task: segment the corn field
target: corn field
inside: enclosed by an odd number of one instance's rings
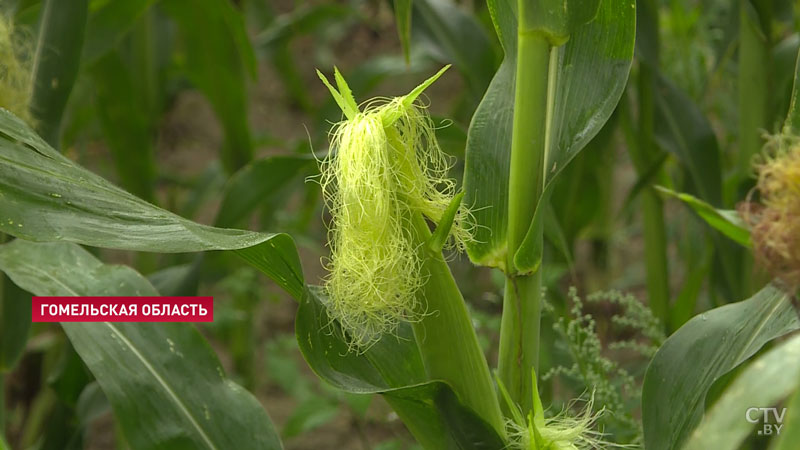
[[[653,450],[800,450],[800,95],[800,1],[776,0],[0,0],[0,450],[406,450],[574,450],[627,448]]]

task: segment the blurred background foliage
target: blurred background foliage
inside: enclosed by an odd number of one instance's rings
[[[474,0],[342,0],[199,0],[187,3],[176,0],[5,0],[0,8],[14,28],[17,57],[31,68],[31,121],[51,146],[138,196],[192,220],[219,226],[290,232],[298,244],[307,281],[314,283],[324,276],[320,259],[328,254],[315,159],[327,154],[327,132],[342,115],[314,71],[340,68],[359,101],[404,93],[445,63],[455,66],[425,93],[442,147],[456,159],[452,175],[460,180],[469,121],[503,57],[485,2]],[[706,225],[691,209],[652,190],[653,184],[692,194],[717,208],[733,210],[753,186],[750,159],[763,146],[762,133],[776,133],[786,113],[800,39],[800,4],[791,0],[638,0],[636,63],[621,103],[605,127],[558,180],[545,226],[548,305],[542,329],[550,350],[542,353],[542,396],[556,405],[594,387],[603,406],[618,412],[602,423],[622,443],[640,440],[640,388],[646,364],[663,339],[699,312],[752,295],[767,281],[745,249]],[[277,425],[288,449],[358,448],[381,450],[417,448],[401,422],[379,396],[346,394],[320,383],[302,361],[293,332],[296,304],[269,281],[227,254],[163,255],[91,249],[105,261],[132,265],[166,295],[214,295],[215,323],[200,326],[232,378],[256,394]],[[58,326],[34,324],[20,356],[4,352],[6,436],[13,449],[127,448],[115,425],[106,399]],[[451,263],[486,351],[497,348],[503,277],[499,272],[476,269],[462,256]],[[12,337],[30,310],[12,311],[11,300],[25,294],[6,282],[3,331]],[[633,295],[609,294],[581,302],[577,297],[614,289]],[[632,323],[612,319],[625,314],[640,318]]]

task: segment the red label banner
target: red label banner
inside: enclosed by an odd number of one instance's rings
[[[213,322],[213,297],[52,297],[34,296],[32,300],[32,322]]]

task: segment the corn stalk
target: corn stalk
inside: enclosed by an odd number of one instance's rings
[[[648,189],[641,193],[641,200],[645,254],[646,281],[649,304],[654,314],[664,324],[668,323],[668,313],[670,296],[669,287],[669,272],[666,245],[666,234],[662,200],[654,190]],[[644,2],[649,4],[649,8],[640,8],[641,13],[651,13],[652,17],[645,17],[645,21],[651,28],[651,36],[654,46],[654,54],[648,56],[651,62],[640,61],[637,87],[639,116],[636,136],[629,144],[629,150],[633,164],[640,177],[645,177],[657,162],[658,156],[654,133],[655,127],[655,109],[656,69],[649,64],[658,64],[658,19],[656,15],[657,6],[650,2]]]
[[[519,1],[520,23],[518,36],[517,69],[508,199],[508,256],[501,328],[498,366],[499,378],[509,391],[511,398],[527,412],[532,406],[530,368],[538,367],[538,353],[541,301],[541,267],[532,273],[515,273],[513,258],[525,237],[544,189],[544,171],[548,110],[548,96],[553,80],[548,70],[553,49],[543,33],[529,31],[530,25],[525,22],[525,1]],[[540,228],[535,238],[541,247],[543,237]]]
[[[473,263],[502,269],[506,276],[498,365],[499,382],[507,389],[510,410],[519,405],[524,415],[531,410],[535,395],[531,374],[538,365],[543,253],[543,225],[553,181],[600,130],[611,114],[624,88],[632,58],[635,9],[630,3],[586,0],[562,1],[551,0],[523,1],[490,1],[490,7],[506,56],[473,118],[468,138],[464,188],[466,193],[465,202],[472,207],[479,225],[475,242],[467,248]],[[499,183],[486,184],[487,177],[497,178]]]

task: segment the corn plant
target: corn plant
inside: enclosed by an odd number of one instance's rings
[[[786,202],[787,173],[795,166],[791,161],[796,153],[798,109],[797,97],[800,90],[800,55],[798,55],[792,101],[781,131],[766,143],[762,154],[763,160],[757,166],[759,191],[764,209],[751,215],[750,209],[760,207],[748,204],[739,211],[719,210],[689,194],[662,189],[665,193],[683,200],[710,225],[740,245],[752,248],[757,259],[770,268],[775,280],[747,300],[714,309],[691,319],[664,343],[649,366],[643,389],[643,417],[646,448],[653,448],[738,448],[747,437],[747,427],[730,434],[723,423],[730,424],[736,408],[749,401],[772,403],[790,396],[796,389],[796,371],[789,367],[787,376],[776,374],[767,375],[766,364],[779,365],[773,361],[792,353],[797,340],[795,336],[778,345],[742,370],[742,374],[726,388],[708,414],[703,415],[703,402],[713,383],[741,364],[769,341],[797,330],[800,325],[796,308],[791,305],[795,289],[794,266],[785,259],[794,254],[787,246],[791,241],[785,233],[793,226],[788,219],[792,202]],[[677,363],[681,360],[694,361],[711,357],[714,363],[695,366]],[[776,448],[791,448],[790,438],[784,436],[777,440]],[[775,388],[763,388],[763,394],[755,391],[772,382]],[[689,380],[689,389],[674,386]],[[719,342],[727,343],[722,351],[715,344]],[[658,410],[656,404],[668,404],[666,408]],[[669,380],[664,377],[666,370],[672,375]],[[742,391],[750,391],[750,395],[742,395]]]
[[[604,407],[623,405],[599,380],[610,373],[632,387],[632,377],[605,358],[576,361],[575,372],[586,380],[585,406],[553,413],[539,356],[551,352],[541,334],[542,310],[560,314],[544,297],[548,259],[545,235],[554,228],[556,181],[576,172],[565,170],[581,151],[598,151],[611,140],[607,135],[588,145],[603,129],[626,91],[637,32],[637,3],[619,0],[488,0],[488,12],[504,57],[494,75],[470,68],[473,61],[494,62],[491,47],[477,44],[472,52],[453,34],[474,35],[479,23],[465,15],[448,16],[454,5],[432,0],[392,2],[404,59],[409,64],[415,55],[412,26],[420,26],[465,79],[465,104],[475,103],[465,140],[463,180],[452,179],[453,161],[439,141],[439,126],[422,99],[449,69],[447,65],[404,95],[370,100],[337,69],[316,72],[342,117],[329,131],[329,152],[255,159],[246,114],[245,74],[256,66],[241,15],[227,1],[205,0],[192,8],[165,0],[153,11],[147,2],[73,3],[45,0],[29,94],[15,97],[0,113],[0,267],[2,272],[0,376],[12,370],[28,342],[30,319],[28,296],[152,296],[173,294],[201,275],[202,257],[170,274],[146,277],[130,266],[106,263],[82,246],[153,253],[230,253],[267,276],[297,304],[294,333],[301,354],[318,379],[348,394],[380,394],[420,445],[428,449],[600,449],[633,442],[649,449],[734,449],[746,439],[750,429],[736,421],[749,405],[771,405],[783,399],[800,409],[798,337],[769,343],[800,328],[792,298],[797,286],[797,172],[800,159],[800,58],[797,63],[788,115],[780,133],[768,142],[756,167],[758,196],[738,211],[722,209],[722,183],[717,150],[699,156],[696,151],[711,126],[677,89],[658,75],[658,57],[639,57],[637,123],[624,103],[620,113],[640,182],[646,187],[661,179],[664,159],[651,145],[660,132],[663,146],[680,156],[698,196],[664,187],[643,191],[650,312],[631,297],[608,294],[632,313],[654,346],[641,392],[642,442],[633,411],[611,411],[631,428],[633,436],[617,443],[597,425]],[[61,323],[66,338],[59,365],[86,366],[97,384],[93,391],[90,379],[52,381],[79,387],[60,390],[51,419],[88,396],[105,396],[113,411],[121,449],[279,449],[284,446],[264,406],[228,375],[203,334],[190,323]],[[186,78],[207,96],[226,130],[221,159],[229,174],[213,226],[201,224],[153,204],[152,117],[164,107],[153,51],[163,13],[182,31]],[[681,199],[717,232],[711,240],[730,283],[741,273],[734,255],[752,252],[776,279],[748,299],[691,316],[694,308],[680,303],[680,314],[670,311],[661,195]],[[264,202],[316,159],[318,171],[306,181],[323,199],[328,240],[322,280],[309,279],[291,235],[235,229]],[[64,109],[83,62],[97,88],[98,118],[117,161],[122,189],[59,152]],[[501,272],[503,293],[496,367],[482,349],[464,289],[451,269],[451,261],[462,251],[473,265]],[[314,107],[298,82],[287,44],[293,33],[268,16],[268,31],[256,38],[274,64],[288,63],[281,77],[294,102],[308,111]],[[602,348],[593,322],[572,290],[573,318],[555,321],[577,359]],[[745,154],[759,153],[755,130],[763,115],[743,116]],[[800,416],[793,408],[775,448],[793,449]],[[74,440],[45,436],[31,443],[43,448],[80,446]],[[296,26],[315,12],[325,15],[333,10],[314,8],[290,18]],[[653,19],[654,2],[643,2],[638,16]],[[0,414],[0,450],[9,448]],[[740,58],[746,62],[755,50],[745,41]],[[223,37],[203,47],[205,33]],[[664,341],[668,321],[676,331]],[[139,118],[118,126],[130,112]],[[466,42],[488,43],[483,34]],[[124,40],[130,53],[114,47]],[[229,88],[216,90],[220,77]],[[739,289],[726,302],[740,300]]]

